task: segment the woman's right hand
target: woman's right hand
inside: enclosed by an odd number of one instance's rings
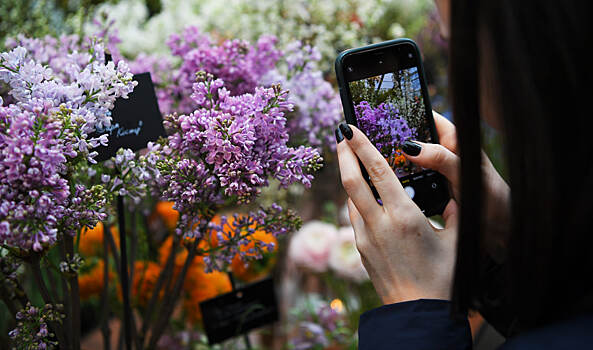
[[[510,191],[509,187],[496,170],[486,154],[482,151],[482,172],[484,176],[485,194],[484,198],[485,206],[485,213],[484,222],[486,226],[484,236],[489,253],[496,259],[499,255],[500,250],[504,248],[506,239],[510,229]],[[414,141],[422,147],[420,153],[416,156],[406,154],[407,158],[417,165],[435,170],[445,176],[450,183],[453,196],[459,203],[459,188],[460,184],[459,173],[459,158],[457,148],[457,138],[455,125],[438,113],[433,112],[435,124],[439,138],[440,144],[433,144]]]

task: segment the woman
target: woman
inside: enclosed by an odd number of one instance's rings
[[[336,131],[337,145],[342,183],[349,196],[348,205],[358,249],[377,292],[385,305],[362,315],[359,330],[359,349],[470,349],[472,341],[465,315],[469,309],[477,310],[508,339],[502,349],[593,348],[593,231],[588,224],[593,217],[593,146],[589,139],[591,113],[583,106],[592,95],[593,66],[587,53],[593,38],[591,2],[565,1],[465,0],[452,2],[451,7],[444,1],[437,1],[445,26],[443,33],[450,33],[450,83],[455,126],[435,113],[435,121],[441,145],[410,142],[403,149],[413,163],[439,171],[450,181],[452,198],[443,214],[445,229],[434,229],[408,196],[382,156],[356,127],[342,123]],[[509,183],[505,183],[480,149],[480,117],[503,134]],[[361,160],[382,199],[383,205],[378,204],[361,174],[357,158]]]

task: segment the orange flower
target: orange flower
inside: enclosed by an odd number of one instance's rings
[[[134,273],[131,294],[136,303],[141,306],[146,306],[146,305],[150,299],[160,273],[162,269],[160,265],[151,261],[136,261],[134,267]]]
[[[183,302],[183,306],[188,319],[191,323],[195,324],[201,321],[202,317],[199,306],[200,302],[210,299],[224,293],[230,292],[232,289],[230,281],[226,273],[215,271],[208,273],[204,272],[203,266],[199,265],[193,265],[188,272],[184,287],[186,294]]]
[[[264,248],[264,255],[263,259],[257,260],[252,260],[247,262],[243,261],[239,255],[236,255],[233,259],[231,265],[231,270],[236,277],[244,281],[249,282],[258,279],[267,275],[273,267],[275,260],[273,254],[266,248]],[[266,243],[273,243],[277,248],[278,242],[275,236],[262,230],[258,230],[248,237],[249,243],[246,245],[240,245],[240,251],[245,253],[248,256],[253,256],[256,254],[248,252],[255,246],[255,241],[260,241]],[[230,221],[233,218],[229,218]]]
[[[152,221],[159,219],[163,222],[165,226],[169,231],[173,231],[176,227],[179,216],[179,212],[173,208],[175,202],[167,202],[161,201],[156,204],[155,209],[149,220]]]
[[[93,256],[102,256],[103,248],[104,231],[104,227],[102,222],[98,222],[96,226],[93,229],[83,228],[81,232],[79,246],[79,252],[83,255],[88,257]],[[119,248],[119,232],[117,227],[113,226],[111,229],[111,233],[114,240],[117,248]]]
[[[161,245],[159,248],[159,261],[164,269],[167,260],[168,260],[173,242],[173,236],[169,236]],[[181,269],[187,257],[188,251],[180,243],[178,247],[175,248],[175,260],[176,274]],[[211,231],[209,235],[198,244],[198,248],[202,250],[207,250],[217,245],[216,231]],[[202,256],[196,256],[193,263],[202,263],[203,261]],[[220,222],[220,217],[216,216],[211,221],[212,223],[219,224]],[[182,244],[190,244],[194,239],[184,239]]]
[[[104,261],[100,258],[96,263],[94,267],[87,273],[79,275],[78,281],[79,285],[79,294],[82,301],[87,300],[94,296],[98,296],[101,292],[104,287]],[[108,273],[108,277],[109,281],[113,281],[114,275],[111,269]]]

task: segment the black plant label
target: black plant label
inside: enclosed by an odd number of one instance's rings
[[[278,310],[277,301],[273,278],[269,278],[205,301],[200,304],[200,309],[202,313],[204,326],[208,340],[210,345],[218,343],[228,339],[248,332],[252,330],[278,321]]]
[[[138,82],[132,93],[129,94],[127,99],[118,98],[115,103],[112,112],[112,121],[111,126],[99,129],[91,136],[96,137],[104,134],[108,134],[108,145],[98,147],[92,150],[99,152],[94,159],[99,162],[109,159],[115,155],[118,149],[123,148],[128,148],[135,151],[145,148],[150,141],[155,141],[162,136],[166,136],[162,121],[162,116],[159,109],[154,87],[150,73],[147,72],[134,75],[133,79]]]

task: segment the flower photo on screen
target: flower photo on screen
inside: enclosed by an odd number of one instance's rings
[[[415,140],[430,142],[431,137],[425,114],[425,107],[417,67],[410,68],[384,74],[349,83],[356,117],[359,128],[367,135],[372,142],[388,161],[399,177],[405,176],[423,170],[418,168],[407,160],[401,148],[406,141]]]

